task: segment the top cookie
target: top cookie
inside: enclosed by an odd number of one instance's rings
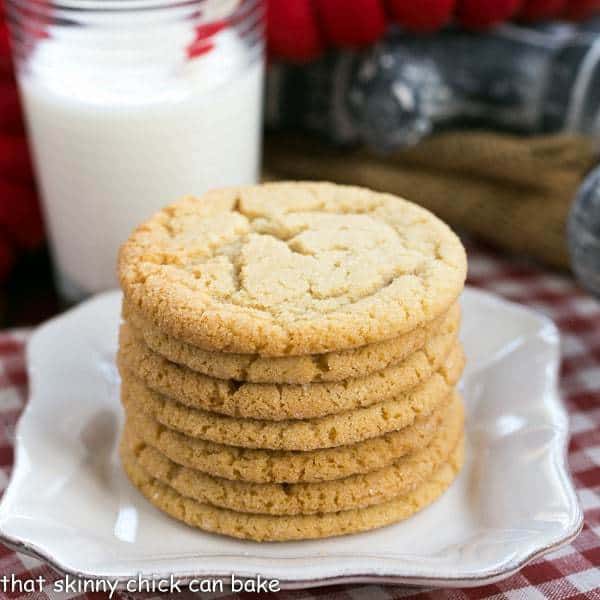
[[[162,210],[134,231],[120,251],[119,274],[125,298],[163,332],[207,350],[284,356],[345,350],[395,337],[439,316],[450,307],[462,289],[466,274],[466,259],[463,247],[454,233],[428,211],[397,197],[360,188],[321,183],[272,183],[263,185],[215,190],[198,199],[187,198]]]

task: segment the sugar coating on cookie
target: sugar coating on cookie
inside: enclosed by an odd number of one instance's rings
[[[206,351],[166,334],[146,319],[125,300],[123,306],[123,317],[134,334],[152,350],[170,361],[211,377],[256,383],[303,384],[338,381],[367,375],[399,363],[424,346],[429,339],[445,331],[458,329],[460,321],[460,306],[456,302],[448,311],[437,318],[421,325],[398,337],[344,351],[281,357],[266,357],[255,354],[241,354]]]
[[[462,372],[464,364],[464,354],[458,344],[445,365],[419,386],[400,395],[396,398],[364,408],[307,420],[270,421],[251,419],[239,419],[191,408],[148,389],[139,379],[125,371],[122,378],[122,401],[134,410],[143,410],[164,425],[193,437],[230,445],[254,448],[292,450],[310,450],[350,444],[401,429],[413,423],[418,416],[431,413],[450,395]]]
[[[242,539],[261,541],[283,541],[319,538],[344,535],[377,528],[406,519],[433,502],[449,488],[464,463],[464,445],[461,441],[451,455],[449,460],[438,468],[429,479],[414,490],[390,501],[363,508],[311,515],[288,515],[284,516],[242,513],[200,502],[177,492],[174,488],[157,480],[138,464],[135,457],[125,445],[121,445],[121,458],[126,473],[133,485],[155,506],[176,519],[203,530]]]
[[[125,323],[122,327],[117,361],[122,371],[131,371],[151,389],[188,406],[235,417],[269,420],[303,419],[314,418],[372,405],[392,398],[424,381],[443,365],[457,342],[457,330],[455,322],[437,336],[430,339],[421,350],[414,352],[402,362],[374,373],[340,382],[328,382],[299,385],[295,384],[249,383],[214,378],[173,363],[148,348]]]
[[[143,411],[127,411],[127,427],[143,442],[155,448],[174,462],[214,476],[235,481],[246,481],[258,483],[290,483],[327,481],[370,472],[386,467],[406,455],[427,446],[440,428],[445,428],[450,419],[463,409],[458,394],[454,393],[450,399],[431,414],[418,417],[412,425],[385,435],[349,445],[310,451],[288,451],[251,449],[226,445],[190,437],[164,426]]]
[[[236,481],[215,477],[194,469],[176,464],[154,447],[146,444],[129,428],[125,429],[124,442],[135,455],[137,463],[156,479],[168,485],[183,495],[196,500],[240,512],[280,515],[311,514],[362,508],[388,501],[413,490],[426,481],[441,464],[447,461],[462,435],[464,414],[461,410],[452,410],[443,428],[438,431],[429,445],[408,455],[381,469],[367,473],[319,483],[301,483],[293,484],[267,483],[260,484]]]
[[[322,183],[275,183],[211,191],[199,199],[188,198],[164,209],[135,230],[121,249],[119,263],[120,284],[129,303],[163,332],[207,350],[277,356],[328,352],[348,349],[396,337],[443,314],[453,304],[462,289],[466,275],[466,256],[459,239],[444,223],[424,209],[395,196],[359,188]]]

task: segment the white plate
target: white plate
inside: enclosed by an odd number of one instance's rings
[[[467,464],[458,479],[442,498],[408,521],[371,532],[327,540],[262,544],[240,541],[191,529],[157,511],[128,483],[119,466],[116,449],[122,419],[114,361],[121,296],[115,292],[98,296],[40,327],[29,342],[28,355],[31,397],[18,427],[13,477],[0,505],[0,534],[7,543],[47,560],[63,571],[93,577],[125,580],[133,576],[186,578],[216,576],[262,577],[279,579],[284,587],[304,587],[344,582],[370,581],[451,586],[477,585],[506,577],[534,558],[571,540],[582,527],[582,515],[565,464],[569,421],[557,391],[560,340],[556,327],[543,316],[476,290],[465,290],[462,301],[464,314],[462,336],[469,362],[462,383],[468,414]]]

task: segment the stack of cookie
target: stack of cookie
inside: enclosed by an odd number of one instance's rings
[[[460,311],[457,301],[467,272],[464,249],[449,228],[427,211],[397,197],[362,189],[321,183],[278,183],[213,191],[198,199],[188,198],[164,209],[135,231],[120,251],[119,272],[124,298],[118,362],[122,378],[122,400],[127,416],[121,447],[123,465],[132,483],[157,507],[188,524],[209,531],[256,540],[285,540],[325,537],[367,530],[402,520],[434,501],[450,486],[463,461],[463,407],[455,389],[465,361],[458,339]]]

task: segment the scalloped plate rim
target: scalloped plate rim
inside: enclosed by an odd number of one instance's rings
[[[474,573],[463,572],[455,577],[426,577],[405,573],[401,574],[371,569],[349,574],[336,574],[336,567],[325,567],[332,573],[316,578],[280,577],[281,589],[300,589],[320,586],[359,583],[423,585],[458,587],[472,587],[493,583],[510,576],[532,561],[572,541],[580,532],[583,526],[583,515],[567,464],[567,455],[569,436],[567,431],[562,431],[560,436],[562,457],[562,473],[569,488],[564,490],[570,498],[571,521],[570,527],[554,540],[525,555],[505,562],[495,568],[481,569]],[[0,541],[15,550],[44,561],[65,574],[90,579],[122,580],[132,576],[132,572],[114,573],[91,572],[59,561],[38,544],[21,539],[4,531],[0,522]],[[467,287],[469,294],[483,302],[495,304],[514,311],[527,313],[544,323],[558,335],[556,327],[549,318],[524,306],[513,303],[487,292]],[[39,326],[30,339],[27,348],[27,358],[35,340],[64,319],[70,319],[74,313],[87,310],[90,305],[112,296],[117,292],[112,291],[100,294],[76,306]],[[13,472],[0,504],[0,521],[3,516],[4,501],[16,484],[16,474],[20,467],[22,436],[21,430],[31,411],[31,403],[28,402],[18,422],[15,437],[15,460]],[[193,578],[230,578],[232,571],[211,572],[197,569],[193,571],[177,573],[177,579],[183,583]],[[562,423],[569,418],[561,397],[557,392],[556,396]],[[257,573],[238,570],[233,573],[240,579],[254,578]],[[150,580],[159,580],[169,575],[171,570],[146,576]],[[307,557],[290,557],[279,560],[290,562]],[[344,559],[344,555],[329,555],[329,558]],[[553,368],[557,371],[560,360],[560,356]],[[550,450],[557,452],[556,443]],[[398,560],[402,557],[391,557]]]

